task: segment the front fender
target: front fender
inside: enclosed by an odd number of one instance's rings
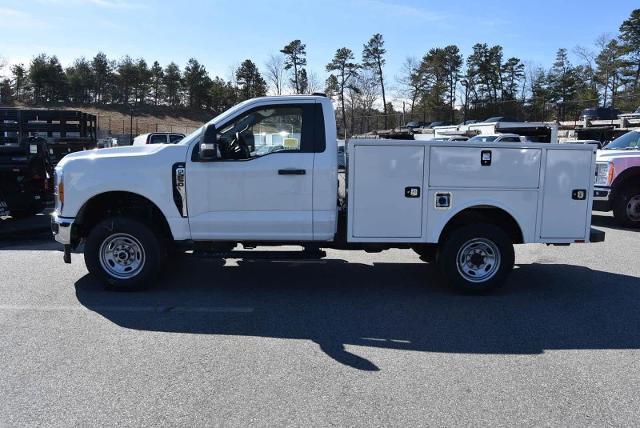
[[[172,165],[177,162],[184,162],[185,150],[169,150],[169,145],[165,149],[145,156],[100,156],[99,152],[94,158],[71,159],[64,166],[63,172],[64,176],[65,200],[60,215],[71,218],[76,217],[86,203],[97,196],[109,192],[129,192],[143,197],[155,204],[165,217],[170,227],[175,239],[190,239],[190,233],[187,219],[182,217],[173,199],[173,175]]]

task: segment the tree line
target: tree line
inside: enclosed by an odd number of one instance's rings
[[[44,105],[62,103],[105,105],[127,105],[134,107],[145,105],[179,107],[212,111],[221,111],[242,100],[267,94],[267,86],[254,63],[247,59],[235,70],[233,83],[218,76],[211,78],[205,67],[194,57],[189,60],[182,71],[174,61],[163,67],[156,60],[150,67],[144,58],[136,59],[126,56],[117,61],[109,58],[101,52],[91,59],[81,58],[77,59],[65,69],[56,56],[36,55],[28,66],[17,64],[10,67],[11,76],[2,82],[0,96],[5,103],[13,101],[36,105]]]
[[[546,69],[513,57],[505,57],[502,46],[477,43],[465,59],[457,45],[430,48],[421,58],[409,57],[390,84],[385,74],[386,56],[385,42],[382,34],[375,34],[364,44],[358,57],[349,47],[340,47],[324,68],[329,77],[323,83],[307,65],[306,45],[300,40],[293,40],[271,56],[261,69],[249,58],[234,68],[229,78],[211,77],[205,67],[195,58],[191,58],[182,70],[174,61],[162,67],[156,60],[150,66],[144,58],[134,59],[128,56],[115,60],[100,52],[91,59],[79,58],[65,68],[55,55],[39,54],[28,65],[18,64],[8,67],[9,75],[0,84],[0,98],[4,104],[15,102],[37,105],[65,103],[102,105],[149,105],[219,112],[242,100],[270,93],[276,95],[291,93],[300,94],[323,91],[337,101],[340,131],[350,134],[397,125],[400,106],[407,117],[428,121],[441,120],[455,121],[485,118],[489,115],[511,115],[526,119],[573,118],[581,108],[596,106],[634,108],[639,101],[640,57],[640,9],[635,9],[621,25],[616,36],[604,35],[597,38],[593,47],[575,47],[572,52],[579,60],[577,64],[571,62],[567,48],[558,49],[552,66]]]

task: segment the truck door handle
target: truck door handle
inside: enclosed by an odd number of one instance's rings
[[[305,175],[307,170],[303,169],[295,169],[291,168],[289,169],[279,169],[278,172],[279,175]]]

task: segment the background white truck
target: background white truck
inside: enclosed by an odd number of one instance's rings
[[[147,285],[177,251],[204,250],[214,256],[240,258],[293,257],[292,253],[231,250],[243,246],[296,244],[305,247],[298,257],[323,257],[322,247],[379,251],[388,248],[412,248],[427,260],[437,262],[444,279],[457,288],[479,292],[501,285],[514,265],[514,244],[529,243],[566,244],[604,240],[604,234],[590,228],[595,168],[595,149],[587,145],[527,144],[486,144],[385,140],[354,140],[347,143],[346,198],[338,193],[337,138],[332,100],[320,95],[254,98],[233,107],[175,145],[148,145],[69,154],[56,168],[56,210],[51,218],[54,237],[65,246],[65,262],[70,262],[71,250],[84,242],[84,257],[89,271],[117,290]]]

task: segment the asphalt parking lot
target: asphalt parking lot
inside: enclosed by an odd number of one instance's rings
[[[73,255],[73,265],[64,265],[59,246],[43,235],[0,238],[0,426],[63,425],[393,425],[635,425],[640,418],[640,232],[616,229],[609,215],[595,215],[593,223],[608,233],[604,244],[551,247],[531,245],[517,247],[516,267],[505,289],[490,296],[465,296],[453,294],[439,282],[433,268],[406,249],[376,253],[330,251],[322,262],[256,262],[203,260],[188,255],[171,265],[153,290],[133,293],[109,293],[87,275],[81,255]]]

